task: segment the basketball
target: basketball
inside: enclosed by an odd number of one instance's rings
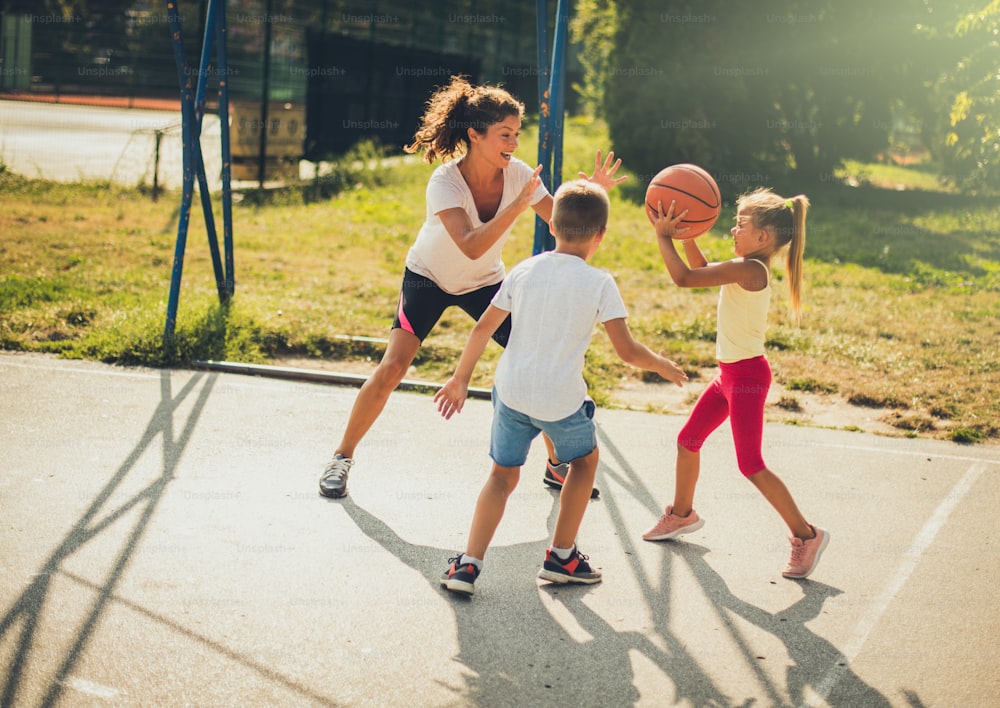
[[[656,218],[658,203],[662,202],[664,214],[669,208],[671,201],[675,201],[674,216],[688,210],[684,220],[678,224],[677,228],[690,228],[688,232],[675,237],[679,239],[688,239],[696,237],[708,231],[718,219],[721,209],[721,194],[713,177],[701,167],[693,164],[676,164],[661,170],[649,183],[645,197],[646,213],[652,223]]]

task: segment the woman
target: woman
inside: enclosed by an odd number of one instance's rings
[[[552,198],[540,180],[541,165],[534,169],[512,155],[516,151],[524,112],[523,104],[501,87],[474,86],[462,77],[452,77],[451,82],[433,93],[413,142],[405,148],[408,153],[423,151],[423,160],[431,165],[440,157],[443,163],[432,173],[426,192],[426,219],[408,255],[395,318],[381,362],[359,391],[341,441],[320,480],[320,494],[335,498],[344,497],[356,447],[380,414],[391,392],[399,385],[421,345],[447,307],[458,306],[477,321],[486,309],[506,274],[500,252],[518,216],[530,207],[548,223],[552,210]],[[593,176],[581,175],[608,190],[626,178],[613,178],[620,165],[611,152],[603,163],[598,150]],[[561,488],[568,466],[555,459],[551,443],[546,439],[550,457],[544,481],[551,486]],[[505,346],[510,329],[509,320],[492,337]]]

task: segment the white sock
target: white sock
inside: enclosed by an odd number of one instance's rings
[[[459,561],[459,565],[470,564],[474,565],[477,569],[481,571],[483,564],[483,560],[468,555],[463,553]]]
[[[568,548],[560,548],[553,546],[551,548],[552,551],[560,560],[565,561],[567,560],[574,554],[576,546],[575,543],[572,547]]]

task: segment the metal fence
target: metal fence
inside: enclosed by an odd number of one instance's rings
[[[227,14],[229,66],[225,76],[209,75],[208,111],[212,111],[219,81],[228,81],[235,179],[253,179],[260,167],[261,130],[265,133],[266,174],[295,176],[300,158],[316,161],[334,158],[359,140],[374,139],[393,151],[410,139],[431,89],[455,73],[466,73],[474,80],[505,84],[533,111],[538,106],[534,1],[448,0],[424,7],[412,2],[309,0],[248,0],[230,3]],[[174,155],[179,153],[179,84],[164,1],[141,0],[118,10],[88,9],[85,15],[66,15],[36,7],[57,7],[55,2],[24,3],[30,10],[4,12],[0,18],[0,98],[134,108],[131,119],[114,118],[102,135],[99,115],[76,110],[13,109],[8,101],[0,101],[0,158],[11,169],[60,179],[86,177],[171,186]],[[198,72],[198,54],[204,29],[206,0],[178,1],[189,71]],[[571,60],[568,79],[573,82],[575,65]]]

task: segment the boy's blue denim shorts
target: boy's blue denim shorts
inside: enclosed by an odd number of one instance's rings
[[[499,400],[494,389],[492,398],[494,407],[494,413],[491,432],[490,457],[499,465],[505,467],[520,467],[526,462],[531,442],[540,432],[544,432],[553,443],[559,462],[569,462],[587,456],[597,447],[596,427],[593,421],[596,405],[588,398],[577,411],[566,418],[556,421],[544,421],[533,418],[508,407]]]

